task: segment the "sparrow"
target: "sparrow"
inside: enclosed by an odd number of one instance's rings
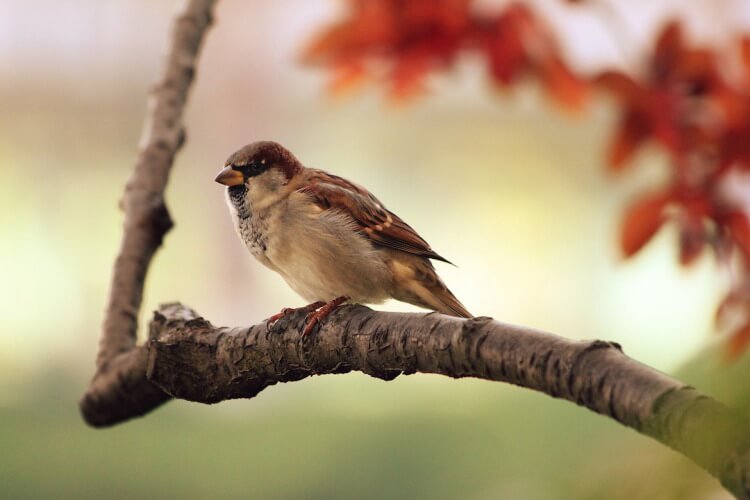
[[[456,317],[469,318],[473,317],[437,275],[430,259],[451,263],[435,252],[415,230],[385,206],[364,187],[322,170],[306,167],[288,150],[276,142],[258,141],[247,145],[230,155],[215,181],[226,186],[226,199],[236,231],[252,255],[264,265],[279,274],[296,293],[311,304],[303,308],[308,314],[302,336],[309,334],[319,322],[344,302],[363,303],[380,303],[391,298]],[[268,319],[269,325],[285,315],[298,309],[286,309]]]

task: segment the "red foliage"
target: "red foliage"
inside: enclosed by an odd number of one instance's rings
[[[606,159],[608,167],[616,172],[628,167],[639,148],[650,141],[667,152],[671,169],[670,182],[655,194],[642,195],[626,212],[621,231],[621,249],[627,258],[638,252],[667,220],[677,225],[679,236],[679,263],[688,267],[707,249],[712,249],[719,261],[738,268],[728,294],[716,315],[720,319],[735,311],[742,319],[727,343],[729,357],[736,356],[750,344],[750,221],[737,200],[731,198],[724,187],[731,172],[750,172],[750,37],[742,37],[737,48],[739,75],[728,76],[721,64],[730,56],[687,45],[680,23],[671,22],[662,29],[640,74],[607,71],[595,76],[579,75],[567,65],[550,30],[526,4],[511,4],[494,14],[472,12],[470,0],[350,0],[352,10],[346,19],[325,31],[307,50],[307,59],[335,69],[334,89],[341,89],[370,77],[388,82],[391,97],[403,98],[425,91],[427,77],[437,71],[449,70],[462,53],[476,52],[486,60],[490,80],[500,87],[510,87],[525,79],[535,79],[552,99],[570,109],[582,108],[594,88],[608,92],[617,103],[620,116]],[[566,0],[569,4],[587,5],[579,0]]]
[[[506,87],[515,83],[523,76],[537,77],[551,97],[567,107],[575,109],[582,106],[587,95],[588,86],[583,79],[579,79],[565,66],[555,42],[546,26],[541,23],[526,6],[519,4],[512,4],[494,17],[479,18],[475,16],[470,23],[471,42],[477,41],[488,62],[491,76],[496,84]]]
[[[719,72],[717,56],[709,50],[690,48],[685,44],[680,26],[674,22],[666,26],[658,38],[645,75],[637,80],[621,73],[606,73],[594,79],[599,86],[611,92],[621,105],[621,121],[610,148],[609,167],[619,169],[626,167],[635,151],[648,140],[654,141],[669,154],[672,171],[670,185],[665,188],[673,194],[669,202],[675,210],[674,220],[679,227],[679,262],[686,267],[694,262],[707,247],[713,249],[720,260],[731,260],[740,270],[730,288],[731,300],[726,300],[721,308],[741,309],[742,322],[730,337],[727,351],[732,358],[748,345],[750,335],[750,224],[738,201],[728,197],[723,186],[730,171],[750,169],[750,90],[747,85],[750,81],[749,46],[746,38],[739,43],[745,74],[736,82]],[[627,216],[623,228],[623,239],[632,233]],[[651,218],[657,218],[663,211],[661,206],[651,208]],[[628,248],[624,248],[626,256],[632,255]],[[644,197],[642,203],[648,203],[650,198]]]
[[[584,102],[588,85],[566,67],[548,30],[525,5],[513,4],[495,16],[477,16],[470,11],[470,0],[351,0],[351,13],[345,20],[329,28],[310,44],[304,55],[306,62],[326,65],[335,69],[337,75],[331,86],[338,91],[361,81],[363,76],[383,80],[389,84],[391,98],[402,99],[425,91],[425,78],[433,71],[446,69],[453,65],[461,52],[478,49],[486,56],[493,81],[500,86],[510,86],[524,76],[536,76],[554,99],[571,108],[580,107]]]
[[[738,358],[747,348],[750,343],[750,323],[747,323],[733,332],[730,336],[726,351],[725,352],[725,360],[732,361]]]
[[[470,31],[468,14],[469,0],[353,0],[351,16],[342,22],[331,27],[309,46],[304,56],[308,62],[325,64],[334,67],[345,78],[334,80],[333,89],[340,89],[355,81],[347,76],[355,74],[358,82],[363,76],[375,76],[379,67],[387,63],[387,70],[384,75],[391,85],[391,96],[399,98],[408,97],[422,90],[424,77],[432,70],[439,69],[452,63]]]
[[[631,256],[638,252],[652,237],[658,230],[664,221],[664,210],[670,200],[670,195],[666,193],[658,193],[658,194],[647,196],[642,198],[628,209],[624,221],[623,230],[621,236],[621,246],[623,253],[627,256]]]

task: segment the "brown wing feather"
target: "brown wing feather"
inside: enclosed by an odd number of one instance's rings
[[[375,244],[432,259],[450,262],[432,250],[427,242],[419,236],[417,232],[396,215],[385,208],[382,203],[366,189],[343,178],[318,170],[309,169],[312,171],[305,187],[298,190],[309,195],[317,205],[324,209],[336,209],[347,213],[359,225],[361,232]]]

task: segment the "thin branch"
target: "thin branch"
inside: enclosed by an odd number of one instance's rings
[[[115,262],[97,359],[97,371],[88,394],[95,396],[99,388],[110,385],[109,377],[135,362],[130,355],[136,344],[138,315],[141,304],[144,281],[152,258],[173,223],[164,201],[164,192],[174,158],[184,141],[185,134],[182,119],[183,109],[194,74],[197,57],[204,34],[211,23],[214,0],[187,0],[181,14],[175,18],[163,74],[151,94],[137,162],[125,189],[121,204],[124,214],[124,231],[118,255]],[[162,392],[152,387],[149,400],[167,400]],[[140,386],[148,383],[144,379],[134,380],[130,383]],[[130,398],[126,392],[117,396],[124,400]],[[84,398],[81,411],[86,415]]]

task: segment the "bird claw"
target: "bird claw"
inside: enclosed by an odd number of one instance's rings
[[[323,304],[314,310],[310,311],[306,318],[305,326],[302,332],[302,337],[305,337],[310,334],[318,323],[319,323],[350,298],[342,295],[341,297],[336,298],[329,302]]]
[[[280,312],[271,316],[265,320],[266,324],[267,331],[271,329],[279,319],[280,319],[294,311],[294,309],[290,308],[283,308]]]
[[[286,316],[294,313],[301,310],[309,314],[310,313],[325,305],[326,303],[322,301],[318,301],[299,308],[284,308],[278,313],[273,315],[266,320],[266,327],[268,332],[274,326],[276,322]]]

